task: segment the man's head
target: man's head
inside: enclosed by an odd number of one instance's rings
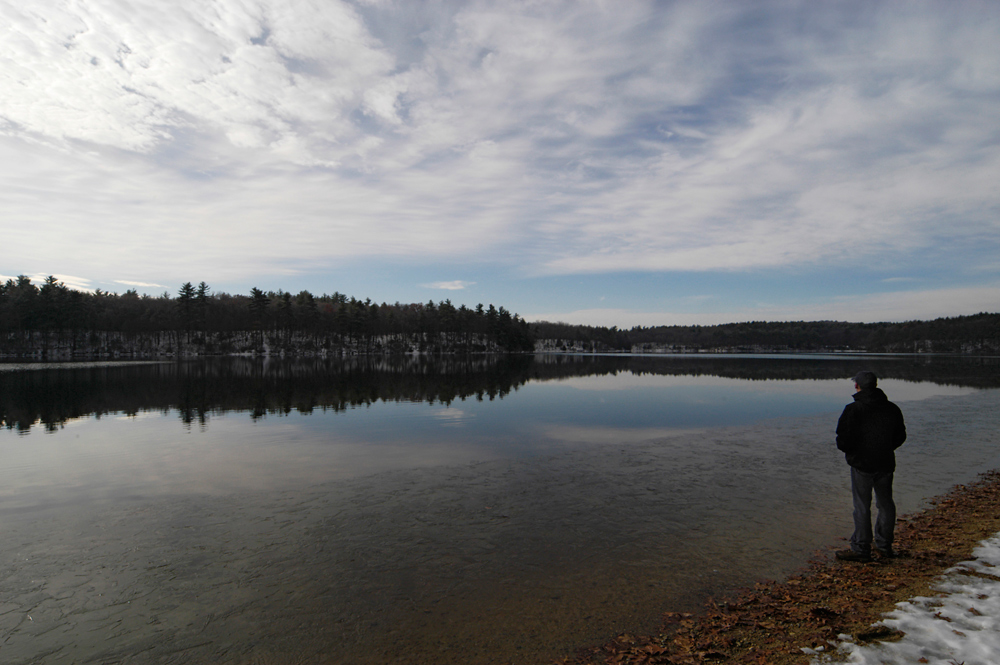
[[[854,382],[858,389],[862,390],[867,389],[875,388],[877,384],[877,377],[872,371],[860,371],[853,379]]]

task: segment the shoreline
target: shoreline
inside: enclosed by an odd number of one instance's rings
[[[660,629],[653,635],[622,634],[606,644],[582,648],[576,654],[552,662],[562,665],[594,665],[610,663],[637,663],[683,665],[720,662],[777,665],[807,665],[813,657],[802,648],[829,650],[840,634],[850,634],[858,644],[897,640],[903,634],[873,625],[900,602],[919,596],[939,595],[932,587],[945,570],[971,558],[972,551],[982,541],[1000,532],[1000,468],[983,474],[973,483],[957,486],[930,501],[931,507],[897,518],[896,533],[897,558],[862,564],[834,560],[833,551],[846,546],[842,543],[815,552],[805,569],[783,581],[762,581],[730,598],[710,600],[699,614],[666,612]]]

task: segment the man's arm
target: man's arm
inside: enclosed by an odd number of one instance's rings
[[[855,419],[853,405],[849,404],[845,408],[838,421],[836,432],[836,440],[837,448],[845,453],[852,453],[856,445],[855,424]]]
[[[905,427],[905,423],[900,409],[894,404],[896,415],[898,420],[893,448],[894,450],[899,447],[905,442],[907,435]]]

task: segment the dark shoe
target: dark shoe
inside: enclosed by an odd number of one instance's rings
[[[875,554],[876,552],[880,558],[884,559],[888,559],[895,558],[896,556],[895,552],[890,548],[885,549],[877,547],[874,547]]]
[[[836,559],[844,561],[860,562],[865,563],[872,561],[870,554],[855,551],[851,549],[841,550],[835,552]]]

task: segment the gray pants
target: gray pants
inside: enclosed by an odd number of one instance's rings
[[[885,472],[867,473],[851,467],[852,490],[854,510],[853,514],[855,529],[850,542],[852,550],[870,555],[873,538],[871,515],[871,501],[873,489],[878,513],[874,530],[874,543],[877,548],[884,550],[892,550],[895,519],[895,505],[892,498],[892,490],[893,472]]]

